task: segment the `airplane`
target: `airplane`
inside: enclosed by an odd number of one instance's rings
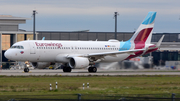
[[[32,63],[34,67],[39,68],[43,68],[48,66],[53,63],[63,63],[63,71],[66,72],[71,72],[72,69],[81,68],[88,68],[89,72],[93,73],[97,72],[97,69],[94,64],[100,62],[114,62],[121,61],[144,55],[154,51],[158,50],[164,37],[164,35],[161,37],[157,44],[151,44],[152,33],[154,25],[156,14],[157,13],[152,11],[148,13],[148,14],[134,34],[129,40],[123,42],[113,39],[106,41],[72,41],[50,40],[27,40],[18,42],[12,45],[10,49],[9,49],[4,53],[5,57],[11,60],[18,61],[28,61]],[[29,72],[29,71],[28,67],[24,68],[24,72]]]

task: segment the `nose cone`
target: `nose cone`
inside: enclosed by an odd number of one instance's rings
[[[11,59],[12,57],[11,58],[11,53],[8,49],[4,54],[4,55],[7,59]]]

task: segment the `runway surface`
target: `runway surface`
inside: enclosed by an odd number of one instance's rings
[[[73,69],[72,72],[68,73],[65,73],[61,70],[63,69],[54,70],[50,70],[46,69],[44,70],[36,69],[34,70],[30,70],[30,72],[28,73],[24,73],[23,70],[0,70],[0,75],[11,76],[37,76],[50,75],[67,76],[92,76],[96,75],[103,76],[108,76],[125,75],[180,75],[180,71],[176,70],[172,71],[171,69],[171,71],[165,70],[99,70],[95,73],[89,73],[88,70],[84,69]]]

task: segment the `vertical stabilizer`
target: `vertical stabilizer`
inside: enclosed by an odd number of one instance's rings
[[[130,40],[130,42],[135,44],[134,50],[135,49],[141,49],[145,47],[145,44],[149,44],[151,43],[152,33],[154,25],[156,14],[156,12],[149,12],[148,14],[139,27],[136,31],[135,33]]]

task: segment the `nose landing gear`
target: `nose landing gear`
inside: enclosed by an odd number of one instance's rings
[[[24,72],[27,73],[29,72],[29,67],[28,69],[29,65],[29,62],[27,60],[24,65]]]
[[[24,70],[25,73],[28,73],[29,72],[29,68],[27,67],[25,67]]]

